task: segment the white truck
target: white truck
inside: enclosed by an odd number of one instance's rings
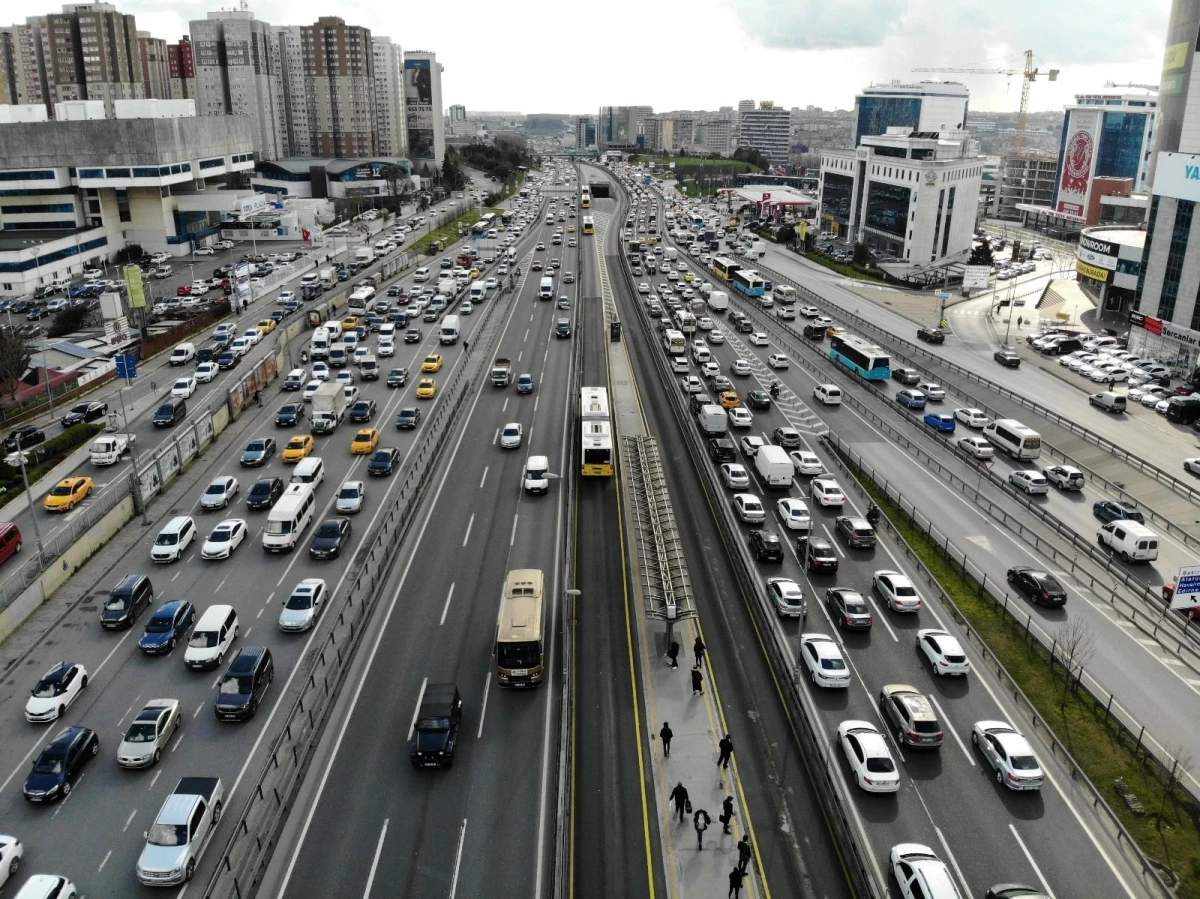
[[[373,250],[369,247],[360,247],[355,254],[355,262],[362,266],[367,266],[373,261],[374,257]]]
[[[698,426],[702,434],[706,437],[715,437],[726,433],[728,429],[728,414],[722,406],[715,404],[707,404],[701,406],[696,416]]]
[[[766,255],[767,249],[765,241],[761,240],[757,240],[749,245],[748,254],[755,259],[761,259]]]
[[[320,434],[332,433],[344,418],[346,406],[346,398],[343,384],[336,382],[327,382],[321,384],[312,397],[312,410],[311,414],[312,432]]]
[[[545,276],[540,279],[539,294],[539,299],[544,300],[552,300],[554,293],[554,282],[552,277]]]
[[[223,800],[223,783],[218,777],[183,777],[165,801],[149,831],[144,834],[146,844],[136,864],[136,875],[140,883],[151,886],[175,886],[190,881],[198,863],[215,832],[221,816]]]
[[[460,335],[460,324],[458,315],[448,315],[443,318],[439,334],[439,342],[444,345],[452,345],[457,343]]]
[[[100,435],[91,445],[89,451],[91,463],[97,466],[107,466],[117,464],[125,454],[131,451],[131,447],[136,443],[136,435],[130,434],[117,433]]]
[[[769,444],[761,447],[755,455],[754,466],[761,480],[767,488],[782,489],[790,489],[795,471],[794,466],[786,450],[780,446]]]
[[[193,361],[196,355],[196,349],[194,344],[189,342],[178,344],[173,350],[168,361],[171,366],[178,366],[186,364]]]
[[[320,270],[319,277],[319,281],[320,285],[323,290],[328,290],[335,286],[338,282],[337,270],[333,268],[325,268]]]
[[[492,384],[497,387],[506,387],[512,383],[513,375],[510,358],[504,357],[496,357],[493,364],[490,377]]]
[[[678,250],[673,247],[665,249],[665,257],[668,261],[675,262],[678,260]]]

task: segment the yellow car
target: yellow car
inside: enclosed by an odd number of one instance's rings
[[[424,358],[421,369],[424,372],[439,372],[442,366],[444,361],[442,354],[431,354]]]
[[[296,435],[291,438],[285,446],[282,453],[282,462],[287,463],[296,463],[309,456],[315,447],[315,439],[310,435]]]
[[[846,333],[844,328],[837,326],[832,326],[827,329],[826,334],[829,337],[839,336]]]
[[[417,383],[415,393],[416,398],[421,399],[429,399],[434,397],[436,393],[437,387],[435,379],[431,378],[421,378]]]
[[[684,275],[684,280],[687,282],[691,282],[695,280],[695,276],[693,272],[687,271]]]
[[[267,318],[259,321],[255,326],[258,331],[265,335],[272,333],[277,328],[277,323],[275,320]]]
[[[343,332],[355,330],[361,322],[357,316],[349,316],[341,321],[341,328]]]
[[[743,404],[735,391],[724,391],[718,395],[718,401],[721,406],[726,409],[739,407]]]
[[[469,273],[471,279],[478,279],[482,274],[482,270],[477,268],[472,268]]]
[[[568,225],[567,232],[570,233],[574,233],[575,231],[575,226],[573,225]]]
[[[369,454],[376,449],[380,439],[380,434],[379,430],[371,428],[365,428],[358,431],[352,441],[350,450],[352,455],[364,455]]]
[[[52,512],[68,512],[77,504],[87,497],[94,485],[93,478],[85,476],[63,478],[45,497],[43,505],[45,509]]]

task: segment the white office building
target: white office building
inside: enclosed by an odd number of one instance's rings
[[[749,109],[739,112],[739,132],[738,145],[759,151],[774,165],[781,165],[787,162],[790,149],[791,114],[789,109],[774,106],[771,101],[762,101],[758,109]]]
[[[968,109],[969,91],[963,84],[955,82],[927,81],[916,83],[907,83],[896,80],[884,85],[871,85],[856,96],[853,137],[853,145],[858,146],[864,137],[886,134],[891,127],[903,127],[913,131],[925,133],[962,130],[966,125]]]

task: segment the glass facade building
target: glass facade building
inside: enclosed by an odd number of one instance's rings
[[[919,130],[922,100],[916,97],[884,97],[862,96],[856,100],[856,145],[861,142],[862,137],[885,134],[889,127],[906,127],[913,130]]]

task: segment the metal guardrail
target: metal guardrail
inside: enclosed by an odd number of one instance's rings
[[[643,565],[641,566],[647,597],[652,603],[644,610],[649,617],[673,621],[696,617],[690,581],[663,472],[656,439],[648,436],[624,436],[625,458],[635,496],[633,504]]]
[[[1178,763],[1148,739],[1144,727],[1127,715],[1115,698],[1068,658],[1054,639],[1033,622],[1029,612],[1023,622],[1010,605],[1007,590],[998,593],[986,573],[973,564],[968,553],[955,545],[915,508],[896,486],[881,478],[852,448],[833,433],[820,438],[834,451],[832,455],[851,477],[855,486],[867,501],[871,498],[857,480],[864,477],[900,508],[906,518],[940,549],[944,558],[977,585],[977,596],[986,598],[1009,619],[1012,629],[1021,634],[1052,664],[1068,668],[1067,678],[1077,680],[1076,689],[1083,689],[1097,714],[1103,713],[1105,723],[1117,727],[1117,738],[1145,761],[1165,788]],[[1088,778],[1070,752],[995,656],[949,594],[885,515],[880,523],[894,533],[894,543],[902,549],[912,567],[919,572],[928,589],[936,591],[943,604],[995,673],[999,683],[1032,725],[1038,730],[1067,769],[1073,781],[1092,795],[1092,807],[1102,809],[1116,838],[1136,857],[1147,880],[1153,883],[1163,897],[1172,895],[1159,878],[1160,868],[1143,853],[1102,794]]]

